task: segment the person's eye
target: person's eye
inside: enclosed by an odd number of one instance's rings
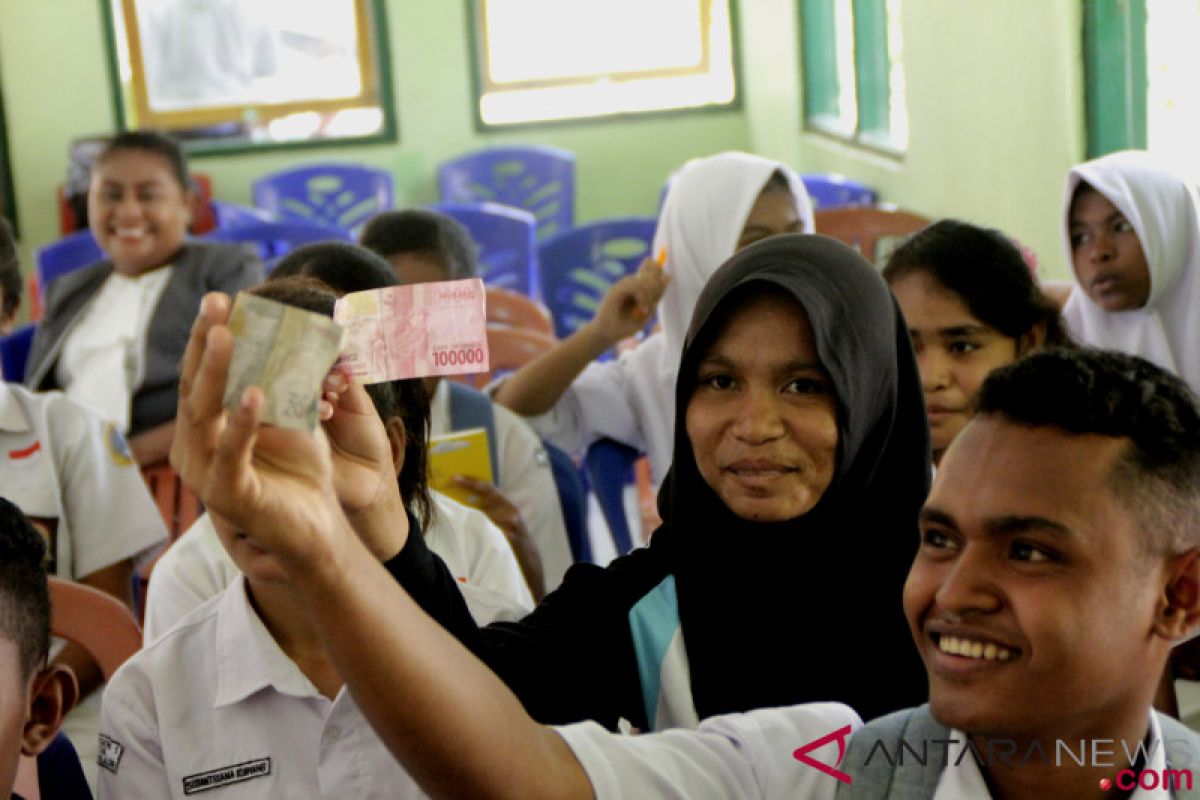
[[[824,394],[828,389],[826,382],[822,379],[818,378],[805,377],[803,378],[796,378],[788,383],[785,390],[790,393],[797,394]]]
[[[139,201],[149,203],[156,202],[161,199],[162,196],[160,192],[154,191],[144,191],[139,193],[138,197]]]
[[[929,528],[921,532],[921,541],[924,548],[937,551],[948,551],[957,549],[957,540],[947,532],[939,528]]]
[[[1070,241],[1072,248],[1077,248],[1090,241],[1090,236],[1084,232],[1075,232],[1070,235]]]
[[[979,349],[983,345],[974,341],[964,339],[960,340],[954,340],[948,343],[947,348],[948,352],[955,355],[967,355]]]
[[[1132,225],[1128,220],[1121,218],[1115,222],[1113,229],[1115,232],[1122,233],[1127,233],[1135,231]]]
[[[1010,558],[1019,561],[1034,563],[1042,563],[1057,560],[1056,555],[1049,549],[1034,543],[1025,541],[1014,541],[1010,548]]]
[[[700,377],[699,384],[710,389],[718,391],[726,391],[732,389],[736,383],[731,375],[723,373],[718,373]]]

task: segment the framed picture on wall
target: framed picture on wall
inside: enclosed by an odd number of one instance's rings
[[[8,220],[12,226],[14,234],[18,234],[18,222],[14,188],[5,117],[3,82],[0,78],[0,215]]]

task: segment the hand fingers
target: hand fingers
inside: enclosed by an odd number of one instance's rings
[[[217,441],[210,472],[210,487],[203,501],[228,514],[236,521],[236,509],[240,507],[252,480],[252,457],[264,396],[259,387],[248,387]],[[213,485],[214,477],[218,483]]]
[[[221,412],[233,347],[233,336],[225,326],[215,326],[209,329],[203,354],[186,402],[181,404],[181,408],[186,411],[187,422],[193,426],[206,424]]]
[[[199,311],[192,327],[185,353],[181,362],[180,388],[179,393],[181,402],[190,392],[193,380],[203,355],[208,332],[214,324],[224,324],[227,320],[229,308],[229,299],[225,294],[213,292],[206,295],[202,298]]]

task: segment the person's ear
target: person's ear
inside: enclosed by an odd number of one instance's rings
[[[396,474],[398,477],[403,468],[405,457],[405,449],[407,440],[405,427],[401,417],[393,416],[385,421],[385,428],[389,441]]]
[[[55,737],[63,720],[79,699],[79,688],[75,674],[67,665],[52,664],[41,671],[34,679],[30,702],[30,713],[23,730],[22,754],[31,757],[40,754]]]
[[[1188,636],[1200,625],[1200,548],[1193,548],[1170,559],[1166,573],[1167,580],[1156,604],[1154,630],[1160,637],[1176,642]]]
[[[1020,357],[1040,348],[1045,344],[1047,333],[1047,325],[1044,321],[1036,323],[1029,331],[1017,338],[1017,355]]]

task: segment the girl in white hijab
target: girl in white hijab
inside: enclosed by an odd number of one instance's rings
[[[1067,248],[1077,281],[1062,312],[1072,337],[1080,343],[1141,356],[1185,379],[1194,390],[1200,391],[1200,198],[1194,185],[1172,172],[1144,151],[1122,151],[1079,165],[1068,174],[1064,196]]]
[[[696,300],[709,277],[731,254],[756,241],[780,233],[813,231],[812,206],[800,179],[787,165],[741,152],[728,152],[689,161],[673,175],[659,218],[652,252],[637,272],[615,283],[606,295],[594,319],[551,350],[503,381],[495,392],[494,400],[528,417],[539,434],[569,452],[579,452],[598,439],[608,437],[648,453],[655,486],[659,485],[671,464],[674,427],[674,387],[683,340]],[[642,329],[657,302],[661,329],[615,361],[595,362],[601,354]],[[661,266],[654,259],[666,256]]]

